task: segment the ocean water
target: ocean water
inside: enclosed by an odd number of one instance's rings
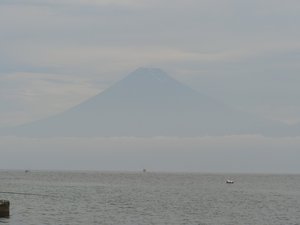
[[[166,173],[138,172],[134,173],[108,172],[49,172],[31,171],[27,173],[23,171],[0,171],[0,199],[10,200],[11,205],[10,209],[11,213],[10,218],[0,218],[0,224],[15,225],[68,225],[87,225],[91,224],[116,225],[161,225],[165,224],[180,225],[293,225],[300,224],[300,175],[264,175],[173,173]],[[235,184],[225,184],[227,178],[235,180]]]

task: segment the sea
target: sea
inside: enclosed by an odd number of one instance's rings
[[[300,225],[300,175],[252,174],[224,174],[145,172],[141,171],[131,172],[47,171],[0,171],[0,199],[10,200],[10,218],[0,218],[0,224],[13,225],[185,225]],[[233,180],[234,184],[226,184],[227,179]]]

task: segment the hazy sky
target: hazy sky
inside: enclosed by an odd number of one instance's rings
[[[289,123],[300,122],[300,13],[300,0],[180,0],[21,0],[0,0],[0,126],[9,126],[45,117],[64,110],[100,92],[138,67],[158,67],[163,69],[176,79],[189,85],[198,91],[219,99],[237,108]],[[16,148],[22,141],[10,143],[1,139],[2,147],[8,149],[12,146]],[[266,139],[269,148],[274,145],[273,139]],[[300,145],[297,137],[291,150]],[[275,140],[287,144],[292,140]],[[213,170],[213,166],[207,166],[207,170]],[[255,149],[264,149],[260,145]],[[80,168],[89,164],[81,164]],[[49,146],[44,139],[45,146]],[[296,155],[291,154],[291,159]],[[13,156],[11,152],[7,155]]]
[[[300,2],[296,0],[221,0],[153,0],[149,1],[138,0],[3,0],[0,3],[0,116],[0,125],[11,125],[47,116],[65,109],[101,91],[137,68],[143,66],[160,67],[177,79],[190,85],[195,89],[219,99],[235,107],[291,123],[300,121],[300,87],[300,63]]]

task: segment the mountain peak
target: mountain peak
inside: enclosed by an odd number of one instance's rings
[[[127,76],[128,79],[145,79],[150,80],[148,79],[164,82],[162,81],[173,80],[169,75],[162,70],[158,68],[146,68],[142,67],[137,69]]]
[[[158,68],[151,68],[145,67],[141,67],[139,68],[138,68],[130,74],[146,75],[151,76],[168,76],[162,69]]]

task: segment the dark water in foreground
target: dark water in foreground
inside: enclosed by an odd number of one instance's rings
[[[49,196],[5,194],[0,192],[0,199],[11,200],[11,217],[7,219],[0,218],[0,224],[17,225],[44,225],[48,224],[67,225],[82,225],[97,224],[118,225],[136,225],[165,224],[180,225],[184,224],[193,225],[234,225],[238,224],[247,225],[293,225],[300,224],[300,175],[241,175],[209,174],[192,174],[184,173],[180,174],[156,173],[147,172],[143,173],[75,172],[32,172],[0,171],[0,191],[19,192],[40,194]],[[235,180],[235,184],[226,184],[225,180],[230,177]]]

